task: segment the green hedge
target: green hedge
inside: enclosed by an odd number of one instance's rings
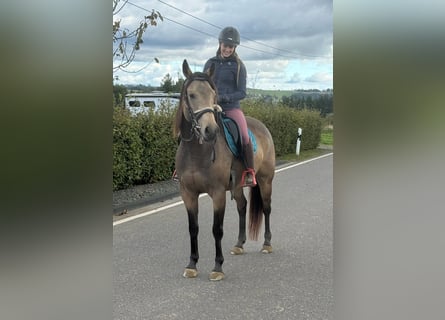
[[[174,160],[177,146],[177,142],[172,135],[172,130],[175,108],[165,104],[161,109],[156,112],[150,110],[148,114],[140,114],[136,116],[131,116],[128,110],[118,107],[114,108],[113,121],[113,190],[124,189],[134,185],[152,183],[169,179],[174,169]],[[301,150],[316,149],[320,141],[322,124],[320,115],[317,111],[298,110],[280,105],[272,105],[261,101],[243,100],[241,106],[245,114],[256,118],[263,122],[271,132],[275,145],[277,157],[283,155],[295,152],[298,126],[303,128]]]
[[[125,188],[132,185],[142,177],[142,158],[144,148],[140,136],[140,123],[131,117],[128,110],[121,108],[115,108],[113,116],[113,190]]]
[[[113,118],[113,190],[123,189],[133,185],[151,183],[166,180],[171,177],[174,166],[174,160],[177,144],[172,134],[172,127],[175,109],[165,106],[156,113],[152,110],[147,114],[140,114],[136,116],[131,116],[127,109],[119,108],[115,108]]]
[[[244,100],[241,105],[244,113],[260,120],[267,126],[273,138],[277,156],[279,156],[295,152],[296,144],[298,133],[298,128],[302,127],[302,135],[301,150],[309,150],[317,148],[321,137],[322,122],[318,111],[299,110],[281,105],[271,105],[260,101]]]

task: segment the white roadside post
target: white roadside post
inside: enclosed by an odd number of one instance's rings
[[[300,153],[301,138],[302,134],[302,128],[298,128],[298,132],[296,146],[296,155],[298,156]]]

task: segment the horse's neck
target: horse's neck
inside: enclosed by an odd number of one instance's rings
[[[224,136],[220,129],[220,131],[217,136],[215,143],[203,142],[201,145],[195,135],[192,140],[188,141],[182,140],[181,145],[184,151],[184,156],[189,158],[194,163],[198,166],[204,165],[213,162],[226,161],[228,157],[233,157],[227,146]]]

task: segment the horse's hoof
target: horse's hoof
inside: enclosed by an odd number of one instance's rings
[[[186,268],[183,274],[183,277],[188,278],[196,278],[198,274],[198,273],[197,269],[192,269]]]
[[[267,245],[263,245],[263,247],[261,251],[261,252],[265,254],[272,253],[272,247]]]
[[[209,280],[214,281],[219,281],[224,279],[224,273],[222,272],[217,272],[213,271],[213,273],[212,271],[209,277]]]
[[[244,253],[244,249],[239,247],[234,246],[236,247],[233,247],[230,253],[233,255],[242,255]]]

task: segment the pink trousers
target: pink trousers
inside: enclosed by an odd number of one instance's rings
[[[240,130],[240,133],[242,137],[242,141],[244,145],[249,143],[250,142],[250,138],[248,134],[248,129],[246,120],[243,111],[240,109],[236,108],[234,109],[224,110],[225,113],[227,117],[232,118],[237,124]]]

